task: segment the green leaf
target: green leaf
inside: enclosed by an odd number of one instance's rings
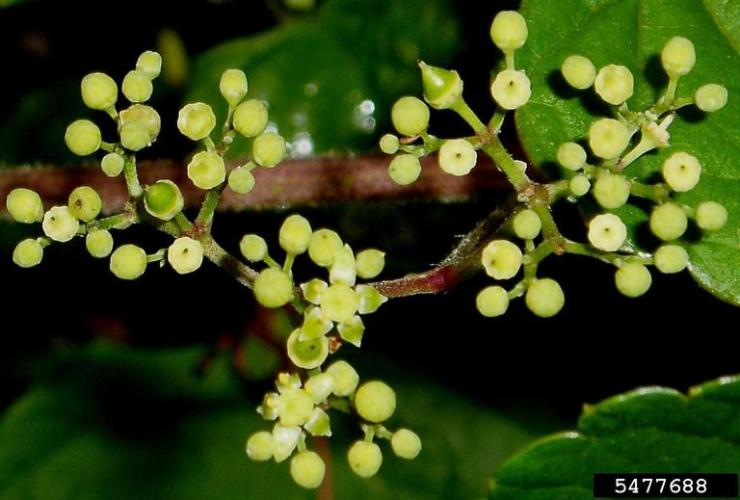
[[[195,348],[147,351],[100,344],[58,354],[39,371],[35,385],[9,408],[0,422],[0,497],[45,500],[119,498],[151,499],[194,498],[242,499],[247,498],[309,499],[316,495],[299,488],[290,480],[288,464],[256,463],[247,460],[243,450],[245,439],[254,431],[271,427],[255,413],[256,402],[245,399],[226,361],[220,357],[203,378],[194,373],[203,350]],[[400,373],[391,382],[397,390],[399,407],[389,426],[410,426],[422,436],[424,449],[417,460],[407,461],[394,457],[387,443],[382,443],[384,462],[380,475],[365,481],[351,473],[344,457],[351,441],[362,436],[352,417],[330,411],[334,433],[332,439],[335,498],[372,499],[426,499],[482,496],[487,488],[484,479],[489,469],[539,434],[508,417],[490,411],[444,389]],[[371,369],[358,368],[367,377],[387,374],[387,365],[375,359]]]
[[[622,64],[630,68],[635,77],[635,95],[628,101],[631,109],[642,110],[652,104],[667,82],[658,57],[665,42],[674,35],[686,36],[694,42],[698,60],[692,72],[679,80],[678,97],[690,96],[701,84],[716,82],[728,87],[730,98],[727,107],[714,114],[703,116],[696,112],[681,112],[671,128],[671,146],[655,154],[649,154],[627,169],[626,174],[654,180],[664,159],[675,151],[684,150],[698,157],[703,165],[703,179],[694,190],[677,198],[681,201],[693,206],[704,200],[717,200],[727,208],[730,218],[724,229],[701,238],[688,238],[686,242],[692,260],[691,273],[700,284],[719,297],[731,303],[740,304],[740,262],[738,221],[740,184],[740,134],[736,131],[740,118],[740,85],[737,78],[740,43],[740,3],[715,0],[552,0],[524,1],[522,11],[529,24],[529,39],[517,62],[531,76],[533,89],[531,103],[517,112],[516,121],[522,143],[531,161],[547,170],[554,164],[557,147],[561,142],[583,139],[590,123],[597,116],[608,114],[608,109],[597,102],[593,91],[576,92],[568,88],[559,73],[559,66],[568,55],[578,53],[589,57],[597,67],[612,63]],[[648,213],[643,207],[621,212],[637,243],[651,249],[657,242],[642,238]]]
[[[386,129],[391,101],[403,93],[418,90],[418,72],[415,62],[421,52],[442,63],[449,58],[457,44],[457,21],[447,0],[397,2],[390,0],[330,0],[324,3],[318,17],[286,24],[262,34],[227,42],[206,52],[195,60],[187,101],[206,101],[216,110],[219,121],[225,118],[225,105],[218,91],[218,82],[223,70],[230,68],[243,68],[249,79],[249,97],[270,101],[270,120],[292,145],[292,156],[303,156],[331,152],[350,152],[374,148],[378,130]],[[238,137],[228,154],[234,158],[242,157],[249,152],[249,141]]]
[[[725,377],[691,389],[688,397],[674,390],[658,387],[647,387],[613,397],[594,406],[587,406],[578,424],[578,431],[559,434],[540,440],[499,468],[489,497],[494,500],[514,499],[519,500],[592,499],[592,477],[593,473],[644,472],[740,472],[740,377]]]

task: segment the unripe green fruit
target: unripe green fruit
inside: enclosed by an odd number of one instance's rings
[[[428,65],[422,61],[419,64],[422,75],[422,81],[425,101],[433,108],[438,109],[447,109],[451,107],[461,99],[463,90],[463,82],[457,71],[445,69]]]
[[[531,96],[531,84],[529,79],[523,71],[508,69],[498,73],[491,86],[491,94],[499,106],[507,110],[513,110],[523,106],[528,102]]]
[[[513,243],[507,240],[494,240],[487,244],[482,253],[481,261],[487,274],[492,277],[499,280],[505,280],[514,277],[518,272],[522,263],[522,253],[519,247]]]
[[[295,449],[302,434],[300,427],[287,427],[277,423],[273,429],[273,441],[274,445],[273,450],[273,459],[278,463],[282,462],[292,454],[294,449]]]
[[[580,174],[573,177],[569,182],[569,188],[573,195],[578,196],[582,196],[589,192],[591,185],[590,180],[584,175]]]
[[[691,71],[695,63],[695,51],[693,43],[689,40],[680,36],[673,36],[666,44],[661,53],[661,62],[664,69],[670,77],[676,77],[684,75]]]
[[[15,264],[22,268],[29,268],[37,265],[43,260],[43,246],[35,239],[28,238],[30,239],[25,239],[18,243],[14,249],[12,256],[12,259]]]
[[[646,266],[636,263],[626,263],[615,272],[615,283],[618,290],[624,295],[631,298],[639,297],[648,291],[652,282],[652,278],[650,273]]]
[[[210,106],[201,102],[187,104],[179,111],[177,123],[178,128],[182,134],[194,141],[202,140],[209,136],[216,123],[216,118]]]
[[[587,157],[586,150],[578,144],[574,142],[567,142],[560,145],[557,152],[557,160],[560,165],[569,170],[576,171],[581,169],[586,162]]]
[[[231,171],[228,176],[228,186],[234,193],[241,194],[246,194],[252,191],[255,185],[256,180],[250,169],[243,167],[238,167]]]
[[[92,229],[86,236],[85,242],[88,253],[95,258],[107,258],[111,253],[113,248],[114,242],[112,234],[108,230],[100,229]]]
[[[119,130],[127,124],[135,122],[144,126],[149,136],[150,143],[156,141],[161,129],[161,118],[159,114],[155,109],[148,105],[142,104],[135,104],[121,111],[119,115]]]
[[[299,486],[309,489],[314,489],[319,487],[323,481],[325,473],[325,465],[322,459],[317,453],[310,451],[302,451],[293,457],[291,461],[290,470],[292,478]]]
[[[334,263],[335,257],[343,248],[343,243],[340,236],[333,230],[323,228],[314,232],[311,236],[309,243],[308,250],[309,256],[313,262],[322,267],[329,267]]]
[[[171,244],[167,251],[167,259],[171,267],[179,274],[187,274],[195,271],[202,265],[204,253],[203,247],[200,242],[189,237],[180,237]]]
[[[259,432],[252,434],[249,438],[246,445],[246,452],[249,458],[256,461],[266,461],[272,458],[275,445],[273,436],[270,432],[264,431],[259,431]]]
[[[6,207],[12,218],[17,222],[28,224],[39,222],[44,218],[44,210],[42,201],[40,197],[35,191],[25,188],[15,188],[6,196]]]
[[[624,205],[628,200],[630,193],[630,184],[624,176],[608,173],[604,173],[597,178],[593,188],[593,195],[597,202],[603,207],[607,209],[615,209]]]
[[[403,428],[396,431],[391,438],[391,445],[394,452],[399,457],[410,460],[416,458],[421,451],[422,445],[420,438],[416,433],[408,429]]]
[[[145,74],[137,70],[134,70],[127,73],[122,82],[122,91],[124,95],[130,102],[135,103],[145,102],[151,98],[153,91],[153,87],[151,79]]]
[[[136,70],[144,74],[150,79],[154,79],[158,77],[161,71],[162,63],[162,57],[158,52],[152,51],[144,51],[138,58],[136,64]]]
[[[298,255],[303,253],[307,250],[312,234],[312,229],[308,220],[300,215],[295,214],[286,218],[279,230],[279,244],[288,254]]]
[[[250,99],[238,105],[235,109],[232,122],[235,130],[245,137],[256,137],[264,131],[268,123],[269,117],[267,108],[261,100],[255,99]]]
[[[618,106],[622,104],[632,96],[634,89],[634,77],[627,67],[619,65],[610,64],[601,68],[598,73],[595,79],[594,85],[596,93],[607,103]]]
[[[696,105],[702,111],[711,113],[720,110],[727,104],[728,98],[728,92],[725,87],[714,83],[710,83],[702,86],[695,93],[694,97]]]
[[[81,82],[81,94],[83,101],[87,107],[97,110],[105,110],[114,106],[117,100],[118,92],[118,88],[116,83],[111,77],[103,73],[97,72],[86,75]]]
[[[360,441],[356,441],[351,447],[348,452],[348,462],[353,472],[359,476],[365,478],[373,477],[378,471],[382,464],[382,453],[378,445],[372,442]]]
[[[676,239],[683,235],[687,228],[687,218],[683,210],[677,205],[673,203],[665,203],[656,207],[651,214],[649,223],[651,231],[659,238],[665,241],[668,241]]]
[[[713,231],[721,229],[726,224],[728,216],[726,208],[722,205],[713,201],[706,201],[708,202],[703,202],[697,207],[696,214],[696,222],[699,227],[704,230]]]
[[[358,253],[356,257],[356,264],[358,276],[364,279],[369,279],[374,278],[381,273],[385,265],[385,253],[376,249],[367,249]]]
[[[483,316],[490,317],[495,317],[503,315],[507,311],[509,304],[509,299],[507,291],[503,287],[497,286],[488,286],[479,292],[476,298],[476,306],[478,310]]]
[[[394,182],[400,185],[409,185],[418,179],[421,173],[421,164],[418,158],[411,154],[402,154],[393,158],[388,167],[388,174]]]
[[[627,234],[626,226],[620,218],[614,214],[607,213],[596,216],[589,222],[588,238],[591,245],[600,250],[607,252],[614,252],[620,249],[626,240]]]
[[[176,215],[182,211],[184,204],[184,198],[178,186],[173,182],[169,180],[160,180],[145,189],[144,202],[146,211],[152,216],[165,221],[173,219]]]
[[[426,130],[429,123],[430,111],[426,104],[418,98],[411,96],[405,96],[396,101],[392,108],[391,115],[392,122],[397,131],[404,136],[417,136]]]
[[[379,145],[382,152],[386,154],[395,154],[399,149],[400,143],[399,138],[392,134],[385,134],[381,137]]]
[[[670,274],[681,272],[686,268],[689,262],[689,255],[683,247],[676,245],[669,244],[661,246],[655,253],[654,258],[655,266],[661,273]]]
[[[329,319],[335,322],[340,323],[350,320],[358,310],[359,304],[359,298],[356,292],[348,286],[343,284],[333,284],[323,293],[320,306],[322,313]]]
[[[282,161],[286,154],[286,145],[283,137],[277,133],[269,132],[265,132],[255,138],[252,145],[252,155],[255,162],[260,166],[270,168],[275,166]]]
[[[325,401],[332,392],[334,381],[332,376],[327,373],[320,373],[310,377],[306,382],[305,387],[305,391],[312,397],[315,404],[319,404]]]
[[[96,218],[100,213],[102,209],[102,200],[97,192],[92,188],[88,186],[81,186],[74,189],[70,194],[68,198],[68,207],[71,213],[79,220],[85,222],[90,222]]]
[[[278,401],[278,414],[280,419],[280,423],[285,426],[299,426],[304,424],[310,417],[313,411],[314,405],[313,399],[304,389],[293,389],[281,394]]]
[[[352,318],[337,325],[337,330],[343,340],[357,347],[361,347],[361,344],[365,329],[364,323],[359,316],[355,315]]]
[[[339,360],[330,365],[324,372],[332,377],[332,392],[339,397],[346,397],[351,395],[357,388],[359,381],[359,376],[355,369],[350,364],[343,360]]]
[[[119,247],[112,253],[109,266],[112,273],[120,279],[127,280],[135,280],[145,273],[147,262],[147,255],[143,249],[133,244],[126,244]]]
[[[246,75],[242,70],[236,69],[227,69],[222,75],[219,84],[219,89],[221,94],[230,106],[236,106],[244,97],[248,91],[248,83]]]
[[[198,188],[206,190],[214,188],[224,182],[226,175],[225,165],[222,157],[215,153],[205,151],[201,151],[193,156],[187,167],[187,174],[190,179]]]
[[[343,284],[349,286],[354,286],[356,281],[356,263],[353,251],[346,243],[341,250],[335,255],[334,261],[329,269],[329,281],[333,284]]]
[[[539,217],[532,209],[524,209],[515,215],[513,219],[513,228],[515,233],[519,238],[531,240],[537,237],[541,230],[542,225]]]
[[[700,179],[702,167],[698,159],[692,155],[684,152],[676,152],[666,159],[662,166],[662,174],[667,184],[676,192],[685,192],[694,188],[698,183]]]
[[[274,308],[281,307],[291,301],[294,296],[292,281],[288,275],[279,269],[268,268],[260,272],[255,280],[254,285],[254,292],[256,300],[265,307],[270,308]]]
[[[571,55],[566,58],[561,66],[561,72],[568,84],[574,88],[581,90],[589,88],[594,82],[596,75],[596,70],[592,62],[586,57],[579,55]]]
[[[248,234],[243,236],[240,242],[240,251],[245,258],[251,262],[257,262],[261,261],[266,257],[268,249],[267,248],[267,244],[263,238],[256,234]]]
[[[316,305],[320,304],[323,294],[328,288],[328,284],[324,281],[320,279],[314,278],[300,285],[301,289],[302,289],[304,298],[309,302]]]
[[[136,152],[141,150],[150,145],[152,141],[148,130],[143,123],[136,121],[128,122],[122,124],[119,130],[119,134],[121,145],[128,150]]]
[[[505,51],[517,49],[523,46],[527,39],[528,35],[528,29],[525,19],[517,11],[501,11],[495,16],[490,29],[490,36],[495,45],[500,49]]]
[[[525,296],[525,302],[530,311],[536,315],[543,318],[548,318],[557,314],[563,307],[565,300],[562,289],[556,281],[548,278],[534,280],[530,285]]]
[[[115,177],[121,174],[123,170],[125,164],[125,160],[120,154],[116,153],[107,153],[101,161],[101,168],[104,173],[109,177]]]
[[[290,335],[287,342],[287,354],[292,363],[300,368],[310,370],[318,367],[322,365],[328,356],[329,352],[329,341],[326,336],[322,336],[306,340],[300,341],[301,329],[296,329]]]
[[[101,142],[101,133],[99,128],[91,120],[81,119],[73,122],[67,127],[64,138],[66,146],[75,154],[79,156],[86,156],[95,152],[99,149]]]
[[[447,173],[452,175],[459,176],[467,175],[475,166],[477,162],[477,153],[471,143],[464,139],[452,139],[444,141],[440,148],[438,157],[440,168]]]
[[[64,243],[70,241],[77,233],[79,229],[79,221],[69,209],[67,206],[55,206],[45,213],[42,224],[42,228],[46,236],[55,241]]]
[[[369,314],[374,312],[389,299],[382,295],[375,287],[368,285],[357,285],[355,288],[359,298],[359,303],[358,310],[359,314]]]
[[[396,396],[394,391],[386,384],[380,381],[369,381],[360,386],[355,395],[354,402],[357,413],[365,420],[369,422],[378,423],[385,421],[392,416],[395,411],[396,405]]]
[[[626,126],[621,122],[615,119],[607,118],[602,118],[593,122],[589,129],[589,145],[594,154],[599,157],[608,160],[616,158],[622,153],[629,143],[630,139],[630,133]]]

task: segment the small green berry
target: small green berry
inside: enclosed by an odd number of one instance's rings
[[[422,444],[418,435],[414,432],[408,429],[402,428],[393,433],[391,440],[391,445],[394,452],[399,457],[410,460],[416,458],[422,449]]]
[[[631,298],[639,297],[648,291],[652,282],[652,278],[650,273],[646,266],[638,263],[626,263],[617,270],[615,274],[615,283],[618,290],[624,295]]]
[[[286,218],[279,230],[279,244],[288,254],[298,255],[304,253],[308,248],[312,235],[312,229],[308,220],[300,215],[295,214]]]
[[[268,111],[263,101],[256,99],[250,99],[238,105],[234,111],[233,120],[234,129],[242,135],[246,137],[255,137],[261,134],[267,126],[269,117]]]
[[[543,318],[548,318],[557,314],[562,308],[565,302],[564,295],[561,286],[554,280],[547,277],[542,279],[537,279],[530,284],[525,296],[525,302],[530,311],[536,315]]]
[[[487,274],[492,277],[499,280],[505,280],[514,277],[518,272],[522,263],[522,253],[519,247],[513,243],[507,240],[495,240],[488,243],[482,252],[481,261]]]
[[[133,244],[126,244],[119,247],[112,253],[109,266],[112,273],[120,279],[127,280],[135,280],[144,274],[147,264],[147,255],[143,249]]]
[[[388,174],[394,182],[400,185],[408,185],[416,181],[419,177],[421,173],[421,164],[418,158],[411,154],[401,154],[393,158],[388,167]]]
[[[319,455],[312,451],[302,451],[296,455],[291,459],[290,470],[291,475],[294,481],[300,486],[307,489],[314,489],[319,487],[323,481],[325,473],[325,464]]]
[[[334,263],[335,257],[343,248],[343,243],[340,236],[333,230],[323,228],[314,232],[311,236],[308,248],[308,253],[311,260],[318,265],[322,267],[330,267]]]
[[[665,45],[661,53],[661,62],[664,69],[669,76],[673,78],[684,75],[691,71],[695,63],[695,51],[693,43],[686,38],[679,36],[674,36]]]
[[[122,124],[119,130],[119,134],[121,145],[128,150],[136,152],[141,150],[150,145],[152,141],[148,130],[143,123],[136,121],[130,121]]]
[[[528,30],[526,22],[523,16],[515,11],[501,11],[495,17],[491,25],[490,32],[491,39],[498,48],[504,51],[517,49],[522,47],[526,41],[528,36]]]
[[[350,320],[354,316],[358,309],[359,305],[359,298],[356,292],[346,284],[332,284],[322,295],[320,307],[323,314],[329,319],[335,322],[340,323]]]
[[[687,218],[682,208],[673,203],[665,203],[656,207],[651,214],[649,223],[651,231],[659,238],[665,241],[668,241],[676,239],[683,235],[687,228]]]
[[[681,246],[670,244],[659,247],[654,255],[655,266],[661,273],[670,274],[681,272],[688,266],[689,258],[687,251]]]
[[[580,174],[570,179],[569,184],[569,188],[573,195],[578,196],[582,196],[589,192],[591,184],[587,176]]]
[[[202,140],[209,136],[216,124],[216,119],[212,109],[209,105],[201,102],[187,104],[179,111],[177,123],[178,128],[182,134],[194,141]]]
[[[327,373],[319,373],[312,376],[305,382],[305,390],[313,399],[314,404],[319,404],[325,401],[332,392],[334,382],[332,376]]]
[[[239,69],[227,69],[222,75],[219,84],[219,89],[221,94],[230,106],[236,106],[244,97],[248,91],[248,82],[245,73]]]
[[[611,64],[601,68],[596,77],[594,83],[594,87],[597,94],[606,102],[616,106],[620,105],[626,101],[632,96],[634,89],[634,78],[630,70],[624,66]]]
[[[358,253],[356,257],[356,264],[358,276],[364,279],[369,279],[374,278],[381,273],[385,265],[385,253],[376,249],[367,249]]]
[[[358,310],[359,314],[369,314],[374,312],[389,299],[384,296],[374,287],[370,285],[357,285],[355,288],[359,298],[359,303]]]
[[[324,281],[320,279],[314,278],[300,285],[304,298],[309,302],[313,304],[320,304],[323,294],[328,287],[328,284]]]
[[[284,138],[279,134],[271,132],[266,132],[257,136],[254,140],[252,146],[252,155],[255,162],[260,166],[270,168],[275,166],[282,161],[286,154],[286,146]]]
[[[539,217],[532,209],[524,209],[515,215],[513,219],[513,226],[514,232],[519,238],[531,240],[537,237],[541,230],[542,225]]]
[[[309,370],[316,368],[322,365],[328,356],[329,352],[329,339],[325,336],[321,336],[306,340],[300,340],[301,329],[296,329],[290,335],[287,342],[287,354],[292,363],[298,367]]]
[[[234,193],[241,194],[246,194],[252,191],[255,185],[255,179],[250,169],[243,166],[233,169],[228,175],[227,181],[229,187]]]
[[[381,151],[386,154],[394,154],[398,151],[400,144],[399,138],[392,134],[384,134],[381,138],[379,143]]]
[[[144,203],[146,211],[151,215],[161,220],[167,221],[173,219],[176,215],[182,211],[184,204],[184,198],[178,186],[170,180],[160,180],[151,185],[146,188],[144,196]]]
[[[224,182],[226,175],[225,165],[222,157],[215,153],[205,151],[201,151],[193,156],[187,167],[187,174],[190,179],[198,188],[206,190],[214,188]]]
[[[267,254],[267,244],[263,237],[256,234],[248,234],[243,236],[240,242],[240,250],[243,256],[250,262],[258,262],[263,260]]]
[[[352,471],[360,477],[367,478],[374,476],[378,471],[382,464],[382,452],[377,444],[370,442],[358,440],[350,447],[348,454],[348,462]]]
[[[694,97],[697,107],[702,111],[711,113],[720,110],[727,104],[728,98],[728,91],[724,86],[712,83],[701,86],[695,93]]]
[[[30,268],[39,264],[43,258],[43,246],[35,239],[28,238],[30,239],[25,239],[18,243],[14,249],[12,256],[12,259],[15,264],[22,268]]]
[[[580,170],[586,162],[587,156],[586,152],[582,146],[574,142],[567,142],[560,145],[557,152],[557,160],[560,165],[569,170],[576,171]]]
[[[25,188],[15,188],[6,196],[6,207],[12,218],[17,222],[28,224],[39,222],[44,218],[44,210],[42,201],[40,197],[35,191]]]
[[[105,110],[114,106],[117,100],[118,94],[118,88],[116,83],[109,75],[98,72],[86,75],[81,82],[81,93],[83,101],[87,107],[97,110]]]
[[[267,431],[260,431],[251,435],[248,440],[246,446],[246,452],[249,458],[256,461],[266,461],[272,458],[275,445],[273,435]]]
[[[198,241],[186,236],[176,239],[170,246],[167,251],[167,259],[171,267],[179,274],[187,274],[195,271],[202,265],[204,254],[202,244]]]
[[[46,236],[55,241],[60,242],[68,242],[76,235],[79,229],[79,221],[67,206],[55,206],[45,213],[42,224],[42,228]]]
[[[351,395],[357,388],[359,381],[359,376],[355,369],[350,364],[343,360],[339,360],[330,365],[324,372],[332,377],[332,392],[339,397],[346,397]]]
[[[302,435],[300,427],[295,426],[291,427],[287,427],[277,423],[273,429],[273,454],[272,458],[278,463],[282,462],[292,454],[296,447]]]
[[[354,403],[358,414],[365,420],[369,422],[378,423],[385,421],[392,416],[396,408],[396,397],[395,393],[388,385],[381,381],[369,381],[360,386],[355,394]]]
[[[614,214],[607,213],[596,216],[589,222],[588,239],[592,246],[600,250],[607,252],[614,252],[620,249],[626,240],[627,234],[626,226],[618,216]]]
[[[491,93],[498,105],[507,110],[513,110],[523,106],[528,102],[531,96],[531,84],[529,79],[523,71],[508,69],[498,73],[491,86]]]
[[[126,124],[135,122],[144,126],[148,133],[150,143],[156,141],[161,129],[161,118],[159,114],[155,109],[148,105],[142,104],[135,104],[123,110],[119,114],[119,132]]]
[[[109,153],[105,155],[101,161],[101,168],[104,173],[109,177],[115,177],[121,174],[123,170],[125,164],[125,160],[120,154],[116,153]]]
[[[137,70],[133,70],[128,72],[124,78],[122,84],[122,91],[124,95],[130,102],[135,103],[145,102],[151,98],[153,91],[152,81],[147,75],[142,72]]]
[[[314,402],[312,397],[303,389],[293,389],[280,395],[278,402],[278,414],[280,419],[280,423],[285,426],[299,426],[304,424],[310,417],[314,408]]]
[[[599,157],[608,160],[616,158],[622,153],[629,143],[630,139],[630,133],[626,126],[621,122],[615,119],[607,118],[602,118],[593,122],[589,129],[589,145],[594,154]]]
[[[581,90],[589,88],[594,82],[596,75],[596,70],[592,62],[586,57],[579,55],[571,55],[565,59],[561,66],[561,72],[568,84],[574,88]]]
[[[90,255],[95,258],[106,258],[111,254],[114,243],[113,237],[109,230],[101,229],[93,229],[88,232],[85,239],[86,249]]]
[[[289,276],[279,269],[267,268],[260,272],[254,283],[254,292],[256,300],[265,307],[270,308],[278,308],[290,302],[294,298],[293,283]]]
[[[422,82],[425,100],[433,109],[447,109],[458,103],[462,97],[463,87],[463,82],[457,71],[431,66],[421,61],[419,65],[422,75]]]
[[[353,251],[346,243],[341,250],[335,254],[334,261],[329,270],[329,281],[333,284],[343,284],[349,286],[354,286],[356,279],[356,263]]]
[[[507,311],[509,303],[509,299],[507,291],[503,287],[497,286],[488,286],[479,292],[476,298],[476,306],[478,310],[483,316],[490,317],[495,317],[503,315]]]
[[[663,162],[662,169],[663,177],[672,190],[679,192],[685,192],[694,188],[698,183],[700,179],[702,167],[698,159],[692,155],[684,152],[676,152],[669,157]]]
[[[728,217],[727,209],[722,205],[713,201],[707,201],[702,203],[697,207],[695,220],[698,226],[704,230],[713,231],[721,229],[726,224]]]
[[[144,74],[150,79],[154,79],[158,77],[161,71],[162,63],[162,56],[157,52],[149,50],[142,53],[138,58],[136,64],[136,70]]]
[[[88,186],[81,186],[74,189],[70,194],[68,198],[68,207],[72,214],[78,219],[83,222],[90,222],[96,218],[100,213],[102,209],[102,200],[98,193],[92,188]]]
[[[365,329],[364,323],[359,316],[356,315],[351,318],[337,325],[337,330],[342,340],[360,348]]]
[[[593,188],[593,195],[599,205],[607,209],[615,209],[624,205],[628,200],[630,193],[630,184],[624,176],[613,174],[607,172],[602,174],[597,178]]]
[[[405,136],[417,136],[426,130],[429,124],[430,112],[426,104],[418,98],[411,96],[405,96],[396,101],[392,108],[391,115],[393,125],[399,133]]]
[[[86,156],[95,152],[99,149],[101,142],[101,133],[99,128],[91,120],[81,119],[73,122],[67,127],[64,138],[67,147],[75,154],[79,156]]]
[[[441,169],[449,174],[457,176],[463,176],[468,174],[475,166],[477,162],[477,153],[471,143],[464,139],[452,139],[444,141],[440,148],[438,160]]]

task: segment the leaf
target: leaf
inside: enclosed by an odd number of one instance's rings
[[[193,370],[202,352],[198,348],[146,351],[101,344],[59,353],[38,372],[36,385],[10,407],[0,421],[0,497],[47,500],[116,498],[123,499],[219,498],[223,500],[248,498],[315,499],[315,493],[300,489],[289,479],[289,464],[251,463],[242,451],[246,437],[254,431],[271,427],[254,412],[257,402],[245,400],[224,359],[219,359],[204,378],[197,377]],[[399,378],[394,384],[400,405],[389,425],[412,427],[422,436],[424,448],[418,460],[406,461],[393,457],[388,444],[383,442],[384,464],[379,475],[367,481],[355,476],[347,467],[345,455],[350,442],[362,435],[354,420],[332,411],[334,488],[337,498],[370,499],[419,499],[481,496],[485,491],[487,469],[533,438],[536,434],[507,417],[486,410],[450,392],[414,377]],[[371,377],[373,370],[358,369]],[[380,370],[376,359],[372,369]]]
[[[223,70],[230,68],[243,68],[249,79],[249,97],[269,101],[271,121],[290,144],[293,157],[332,152],[350,152],[374,148],[377,137],[376,131],[384,129],[388,121],[390,103],[402,93],[418,88],[418,72],[415,62],[422,52],[440,61],[448,60],[457,43],[457,22],[448,0],[396,2],[389,0],[330,0],[324,3],[318,18],[286,24],[262,34],[227,42],[206,52],[196,59],[187,100],[211,103],[220,121],[225,118],[225,105],[218,91],[218,82]],[[249,141],[238,137],[229,153],[234,158],[242,157],[249,152]]]
[[[740,472],[740,376],[722,378],[691,389],[687,397],[674,390],[658,387],[646,387],[608,399],[592,407],[587,406],[579,421],[578,431],[559,434],[540,440],[501,466],[498,471],[490,495],[491,500],[592,499],[592,475],[597,472],[610,473],[669,472]]]
[[[649,154],[627,169],[627,174],[654,181],[664,159],[675,151],[684,150],[698,157],[703,165],[702,182],[692,191],[677,198],[693,206],[704,200],[717,200],[727,208],[730,218],[724,229],[700,238],[688,237],[686,243],[692,262],[690,271],[701,285],[722,299],[740,305],[740,262],[738,221],[740,186],[740,134],[736,131],[740,117],[740,84],[736,78],[740,60],[738,53],[740,46],[740,3],[715,0],[608,0],[524,1],[522,11],[529,24],[529,40],[518,56],[518,65],[525,69],[532,80],[533,94],[530,103],[517,112],[516,123],[525,151],[533,162],[547,170],[554,164],[557,147],[561,142],[583,139],[593,117],[608,114],[608,109],[599,103],[592,90],[579,92],[569,89],[559,73],[559,66],[567,56],[576,53],[589,57],[597,67],[612,63],[628,66],[635,76],[635,94],[629,101],[630,109],[642,110],[652,104],[667,82],[658,57],[665,42],[674,35],[686,36],[694,42],[698,60],[692,72],[680,79],[677,96],[689,96],[701,85],[712,81],[728,87],[730,98],[727,107],[714,114],[703,116],[696,112],[682,112],[671,127],[671,146],[655,154]],[[620,212],[637,242],[642,247],[653,248],[657,242],[643,238],[648,212],[641,207]]]

